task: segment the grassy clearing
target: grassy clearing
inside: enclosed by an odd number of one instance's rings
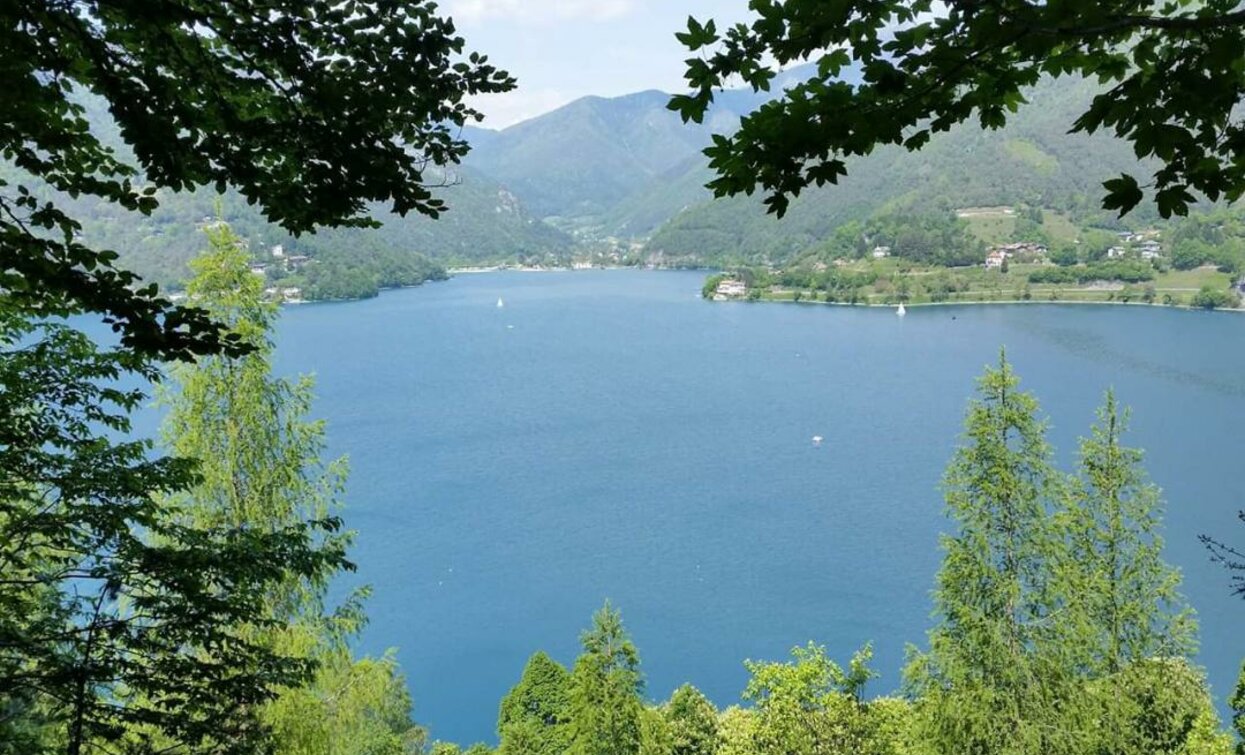
[[[1194,294],[1205,286],[1224,292],[1230,284],[1231,276],[1208,267],[1185,271],[1172,271],[1157,274],[1154,280],[1135,283],[1097,281],[1085,284],[1029,283],[1029,273],[1045,266],[1037,264],[1012,264],[1006,272],[981,267],[937,268],[909,266],[888,258],[880,261],[860,260],[840,268],[845,272],[873,274],[875,282],[849,290],[806,290],[774,285],[760,291],[759,297],[766,300],[895,305],[901,301],[911,304],[1024,301],[1043,302],[1085,302],[1188,305]]]

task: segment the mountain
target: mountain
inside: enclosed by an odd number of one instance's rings
[[[606,235],[633,236],[649,232],[688,202],[704,199],[701,186],[688,187],[687,173],[704,163],[701,153],[714,133],[729,133],[737,127],[740,118],[774,95],[744,89],[722,92],[703,124],[684,124],[678,115],[666,108],[670,94],[653,90],[613,98],[585,97],[550,112],[499,131],[474,129],[467,133],[473,148],[465,163],[494,178],[516,194],[534,213],[554,220],[563,227]],[[812,73],[811,64],[785,71],[773,81],[772,91],[777,92]]]
[[[807,190],[794,200],[782,221],[765,213],[760,194],[707,201],[680,210],[652,234],[645,247],[648,256],[667,261],[694,259],[713,263],[779,261],[819,246],[842,224],[884,214],[945,214],[959,208],[1004,205],[1026,205],[1054,212],[1080,226],[1117,227],[1115,216],[1100,210],[1101,181],[1126,171],[1139,172],[1138,162],[1129,145],[1110,136],[1070,134],[1066,130],[1099,90],[1092,82],[1067,79],[1043,82],[1028,94],[1030,103],[1013,116],[1005,130],[983,131],[973,121],[936,136],[922,151],[911,153],[897,147],[885,147],[868,156],[848,162],[848,175],[839,185]],[[693,183],[709,178],[703,163],[672,183]],[[1155,221],[1152,208],[1142,206],[1128,217],[1131,225]]]
[[[219,217],[229,223],[249,245],[258,260],[266,261],[268,250],[279,244],[298,256],[334,257],[333,271],[355,266],[364,274],[352,274],[349,287],[324,282],[323,289],[370,292],[379,286],[411,283],[444,274],[445,265],[569,257],[574,241],[567,235],[533,217],[515,195],[490,178],[468,167],[456,166],[443,172],[432,168],[424,176],[451,208],[436,221],[421,215],[397,216],[377,207],[373,215],[384,223],[380,229],[327,229],[295,239],[265,219],[259,209],[231,191],[219,196],[210,187],[191,192],[158,192],[159,207],[149,216],[131,212],[87,194],[72,198],[53,191],[46,185],[0,160],[0,180],[29,187],[38,196],[54,200],[82,224],[81,240],[89,245],[118,251],[120,265],[165,288],[178,288],[189,273],[187,264],[207,243],[199,227]],[[88,122],[101,141],[125,156],[128,152],[101,98],[87,97],[83,99]],[[356,263],[336,259],[341,251],[351,251]],[[486,139],[491,132],[474,128],[473,139]]]
[[[546,114],[495,133],[489,138],[475,143],[465,162],[502,183],[521,198],[537,215],[573,219],[592,218],[603,214],[663,174],[691,159],[707,144],[711,127],[731,127],[737,116],[722,112],[712,125],[685,127],[676,115],[665,109],[670,96],[662,92],[649,91],[616,98],[586,97]]]
[[[713,200],[703,185],[713,177],[701,152],[714,133],[731,133],[741,117],[774,96],[744,89],[722,92],[704,124],[686,124],[666,107],[670,95],[652,90],[619,97],[586,97],[533,119],[501,130],[467,127],[461,133],[474,146],[463,166],[427,176],[451,208],[440,219],[398,218],[377,207],[379,230],[335,229],[293,240],[234,194],[163,192],[159,209],[150,217],[135,216],[89,198],[59,198],[82,221],[84,241],[121,252],[123,263],[150,280],[173,286],[186,276],[185,262],[204,244],[196,225],[221,215],[262,255],[275,244],[325,263],[322,272],[300,276],[323,291],[354,291],[439,273],[441,266],[506,262],[568,262],[574,255],[620,247],[610,239],[646,241],[642,257],[656,264],[776,263],[819,251],[845,223],[883,217],[948,215],[957,208],[1004,205],[1042,210],[1073,233],[1088,226],[1111,227],[1117,222],[1098,208],[1102,180],[1139,167],[1129,146],[1108,136],[1069,135],[1066,130],[1100,88],[1092,82],[1064,79],[1040,84],[1004,130],[984,132],[971,122],[939,135],[917,154],[891,147],[849,162],[849,175],[837,186],[808,190],[794,200],[782,222],[765,213],[759,196]],[[107,142],[119,141],[100,102],[90,101],[89,118]],[[808,65],[783,73],[771,89],[775,93],[810,74]],[[1143,205],[1128,220],[1135,225],[1153,221],[1153,211]],[[0,180],[20,180],[11,167],[0,164]],[[327,270],[339,280],[324,279]]]

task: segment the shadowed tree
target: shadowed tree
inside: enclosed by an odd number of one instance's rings
[[[514,80],[465,48],[451,21],[436,15],[436,4],[425,0],[342,3],[335,0],[165,0],[154,4],[97,0],[30,0],[0,5],[0,152],[14,165],[60,193],[94,196],[136,212],[151,213],[162,191],[233,186],[269,218],[294,234],[311,231],[318,225],[368,225],[368,203],[386,203],[398,215],[414,211],[434,217],[445,208],[424,183],[426,166],[456,163],[468,149],[459,129],[481,115],[465,103],[466,96],[512,89]],[[168,357],[219,350],[221,333],[199,312],[173,306],[113,264],[117,255],[78,242],[79,224],[52,203],[36,199],[28,186],[0,184],[0,285],[24,311],[56,315],[86,310],[104,314],[122,334],[125,345]],[[123,155],[104,144],[89,128],[80,94],[103,97],[128,151]]]
[[[276,651],[262,638],[280,625],[267,609],[268,597],[292,580],[317,582],[346,565],[341,549],[331,545],[341,522],[332,517],[259,528],[224,522],[196,524],[174,499],[199,480],[189,460],[154,456],[149,442],[127,440],[130,413],[144,399],[142,391],[125,386],[156,378],[154,371],[131,352],[103,351],[84,335],[54,323],[36,326],[0,304],[0,500],[0,712],[0,741],[37,736],[22,753],[56,752],[77,755],[97,743],[140,754],[178,745],[191,752],[214,741],[213,753],[253,754],[267,738],[253,715],[281,685],[302,684],[312,670],[310,661]]]
[[[755,19],[726,29],[692,19],[678,40],[696,54],[686,62],[690,94],[674,96],[669,105],[687,120],[702,121],[717,92],[737,77],[756,90],[767,90],[778,69],[803,61],[816,62],[816,73],[749,115],[733,135],[716,137],[706,152],[717,175],[709,185],[718,196],[765,190],[770,209],[780,215],[805,186],[835,183],[846,173],[846,160],[889,144],[920,150],[934,134],[971,119],[988,129],[1002,128],[1011,114],[1025,105],[1025,90],[1045,76],[1078,76],[1100,80],[1104,89],[1069,129],[1084,132],[1108,131],[1132,143],[1138,158],[1152,158],[1159,164],[1148,184],[1161,215],[1185,214],[1197,194],[1233,201],[1245,193],[1245,127],[1233,112],[1245,91],[1245,69],[1240,65],[1245,39],[1245,13],[1235,0],[1152,2],[1148,0],[1104,0],[1096,2],[1033,2],[1029,0],[786,0],[750,0]],[[1105,208],[1127,212],[1143,199],[1145,193],[1134,176],[1125,175],[1106,182]],[[859,73],[858,85],[842,80],[849,69]]]

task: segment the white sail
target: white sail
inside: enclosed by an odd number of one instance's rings
[[[906,315],[906,310],[904,305],[901,301],[896,311],[896,314],[901,317]]]
[[[498,298],[496,305],[497,308],[501,308],[504,307],[504,302],[502,298]]]

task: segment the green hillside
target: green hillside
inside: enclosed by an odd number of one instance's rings
[[[879,215],[946,215],[959,208],[1002,205],[1038,207],[1065,219],[1061,235],[1066,235],[1067,220],[1077,226],[1117,227],[1116,218],[1100,209],[1101,182],[1126,170],[1137,170],[1137,161],[1128,146],[1107,136],[1070,135],[1067,128],[1098,88],[1090,82],[1065,80],[1044,83],[1031,93],[1030,101],[1004,130],[983,132],[972,123],[938,136],[920,153],[890,147],[849,163],[849,174],[839,185],[809,190],[794,201],[781,221],[765,213],[758,195],[708,201],[678,213],[654,233],[647,245],[647,253],[659,259],[697,258],[715,263],[780,261],[817,246],[842,224]],[[1155,221],[1150,208],[1140,207],[1125,220],[1131,227]]]
[[[471,129],[465,132],[473,147],[465,163],[494,178],[515,194],[535,213],[589,237],[613,236],[634,237],[646,235],[684,207],[705,199],[702,149],[709,144],[712,133],[728,133],[736,128],[740,117],[773,96],[742,89],[723,92],[703,124],[686,124],[666,107],[671,95],[658,91],[646,91],[614,98],[586,97],[532,119],[498,131]],[[773,93],[807,76],[811,66],[800,66],[781,74],[772,84]]]
[[[665,110],[669,95],[655,90],[617,98],[588,97],[494,134],[491,138],[476,142],[465,163],[492,176],[520,197],[538,215],[572,219],[598,217],[661,175],[696,156],[709,139],[705,127],[684,126],[676,115]]]
[[[380,229],[332,229],[294,239],[281,229],[267,222],[260,212],[232,191],[221,195],[206,189],[191,193],[159,192],[159,208],[148,217],[95,198],[60,196],[7,163],[0,163],[0,180],[25,185],[42,197],[53,199],[83,224],[81,239],[89,245],[118,251],[121,265],[166,288],[177,289],[190,273],[186,263],[203,249],[201,224],[223,218],[247,244],[258,261],[266,261],[271,247],[280,245],[293,254],[334,261],[312,277],[320,283],[311,287],[312,296],[318,291],[367,295],[378,287],[415,284],[429,277],[443,276],[446,265],[568,257],[573,242],[568,236],[531,216],[513,194],[471,168],[457,167],[444,174],[431,169],[425,177],[451,208],[435,221],[419,214],[401,218],[378,207],[376,215],[384,224]],[[105,143],[124,153],[124,147],[109,116],[96,98],[86,99],[91,126]]]

